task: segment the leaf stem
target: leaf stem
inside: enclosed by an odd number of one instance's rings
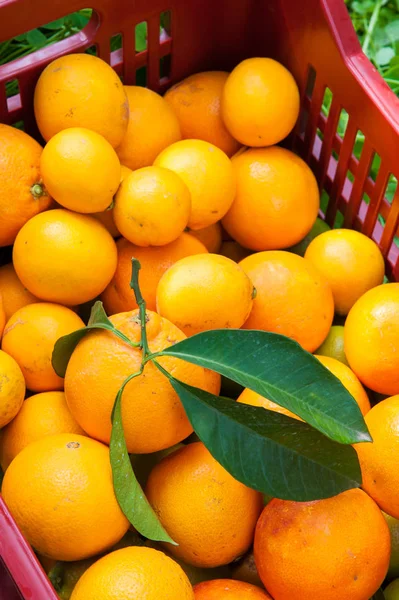
[[[362,45],[362,49],[365,54],[367,54],[374,30],[378,21],[380,11],[382,6],[383,0],[377,0],[371,17],[367,28],[365,37]]]
[[[143,350],[143,365],[145,364],[146,358],[150,353],[147,336],[146,327],[146,304],[141,292],[139,285],[139,272],[141,267],[140,263],[137,259],[133,257],[132,260],[132,273],[130,285],[131,289],[133,289],[138,307],[139,307],[139,313],[141,328],[141,340],[140,344]]]

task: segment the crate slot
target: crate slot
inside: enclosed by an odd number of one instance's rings
[[[85,49],[85,53],[95,56],[99,56],[98,45],[96,44],[94,44]]]
[[[138,68],[135,74],[135,85],[145,87],[147,86],[147,68],[148,67],[145,66]]]
[[[147,50],[148,44],[148,38],[147,40],[148,32],[148,27],[147,20],[139,23],[135,26],[134,35],[135,45],[135,49],[136,53],[141,53]]]

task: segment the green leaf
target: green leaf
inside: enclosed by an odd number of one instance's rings
[[[61,29],[64,25],[65,23],[66,17],[64,17],[53,21],[45,25],[41,26],[42,29],[49,30],[54,31],[52,30],[57,30]]]
[[[38,29],[35,29],[30,31],[26,34],[26,38],[29,44],[35,47],[39,47],[44,46],[47,40],[46,36]]]
[[[147,24],[146,22],[142,22],[137,25],[135,29],[135,48],[136,52],[140,52],[144,51],[147,47]]]
[[[261,331],[233,330],[209,330],[193,336],[163,350],[160,355],[174,356],[195,364],[208,368],[221,374],[286,408],[335,441],[348,444],[372,440],[357,403],[337,378],[330,373],[317,359],[303,349],[294,341],[282,335]]]
[[[361,485],[361,475],[357,454],[352,447],[339,444],[330,440],[305,423],[281,414],[258,407],[242,404],[230,399],[222,398],[183,383],[171,377],[169,381],[179,396],[194,430],[217,461],[238,480],[250,487],[270,496],[295,501],[308,501],[330,497],[344,491]]]
[[[54,347],[52,355],[52,365],[56,373],[61,377],[65,377],[66,371],[70,357],[81,339],[90,331],[94,329],[104,329],[110,331],[119,337],[123,341],[133,347],[140,345],[130,341],[130,339],[117,329],[108,318],[105,312],[101,301],[97,301],[92,308],[90,318],[87,326],[81,329],[75,331],[58,339]]]
[[[391,60],[395,55],[395,54],[394,50],[390,47],[383,47],[376,53],[374,59],[377,64],[381,66],[389,64]]]
[[[399,39],[399,20],[395,20],[388,23],[385,28],[386,33],[389,38],[393,41],[398,41]]]
[[[124,514],[140,534],[149,539],[156,541],[165,541],[177,545],[169,536],[159,521],[157,516],[146,498],[142,489],[135,476],[128,453],[123,429],[121,405],[123,390],[130,378],[127,379],[117,394],[113,411],[113,424],[110,443],[110,457],[113,475],[114,490],[119,504]]]

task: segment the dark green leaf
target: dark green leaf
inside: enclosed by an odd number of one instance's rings
[[[65,21],[65,17],[53,21],[41,27],[42,29],[51,30],[56,30],[61,29],[64,25]]]
[[[70,20],[71,26],[76,28],[80,30],[84,28],[87,24],[89,20],[90,19],[86,16],[80,13],[75,13],[71,15],[70,16]]]
[[[46,44],[46,38],[44,34],[39,30],[35,29],[30,31],[26,34],[26,38],[29,44],[35,47],[40,47]]]
[[[170,382],[180,398],[190,421],[196,433],[219,463],[238,480],[250,487],[270,496],[297,501],[306,501],[330,497],[344,491],[361,485],[361,474],[356,452],[352,447],[333,442],[305,423],[266,409],[242,404],[230,399],[220,397],[190,386],[170,377]]]
[[[132,467],[127,449],[123,430],[121,404],[124,386],[122,386],[117,395],[113,411],[113,424],[110,445],[110,457],[113,475],[114,490],[119,504],[123,512],[138,532],[147,538],[156,541],[165,541],[176,545],[162,526],[151,506],[146,498],[142,489],[136,478]]]
[[[371,438],[357,403],[337,378],[330,373],[317,359],[303,349],[295,342],[287,337],[262,331],[240,330],[214,330],[197,334],[163,350],[160,354],[177,357],[187,361],[213,370],[252,390],[274,402],[288,409],[333,440],[343,443],[370,442]]]
[[[97,301],[94,305],[92,309],[89,321],[87,326],[72,333],[59,338],[56,343],[52,355],[52,365],[56,373],[61,377],[65,377],[66,371],[70,357],[81,339],[91,330],[96,329],[104,329],[110,331],[120,338],[124,342],[132,346],[137,346],[138,344],[132,343],[127,336],[115,328],[111,321],[108,318],[105,312],[101,301]]]

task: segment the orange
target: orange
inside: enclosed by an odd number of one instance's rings
[[[8,424],[17,414],[20,410],[25,396],[25,382],[23,374],[18,364],[13,357],[0,349],[0,429]]]
[[[227,240],[222,243],[220,250],[220,254],[227,257],[236,262],[239,262],[251,254],[251,251],[243,247],[236,242]]]
[[[215,567],[229,563],[247,551],[253,539],[255,525],[262,508],[262,498],[260,494],[237,481],[216,461],[201,442],[190,444],[172,453],[155,466],[150,474],[146,488],[146,495],[168,533],[179,546],[167,545],[168,552],[190,564],[200,567]]]
[[[222,225],[235,241],[246,248],[254,250],[271,250],[287,248],[300,241],[311,229],[317,217],[319,206],[319,193],[316,179],[307,164],[300,158],[288,150],[278,147],[251,149],[231,159],[237,182],[237,192],[232,206],[222,220]]]
[[[2,192],[0,200],[0,247],[9,245],[13,243],[18,232],[25,223],[35,215],[50,207],[51,199],[43,186],[40,170],[40,157],[43,149],[34,139],[22,131],[4,124],[0,124],[0,177],[2,184]]]
[[[135,256],[141,263],[140,277],[140,287],[148,309],[156,311],[156,291],[159,281],[168,268],[178,260],[190,255],[206,253],[207,251],[204,245],[192,236],[183,232],[175,241],[167,245],[158,247],[143,247],[135,246],[123,238],[117,241],[118,261],[115,275],[101,297],[107,314],[114,314],[134,309],[137,305],[133,291],[130,287],[130,283],[132,271],[131,259]]]
[[[0,442],[0,466],[5,471],[15,456],[29,444],[46,436],[61,433],[79,434],[84,435],[84,431],[79,426],[72,416],[67,406],[64,393],[60,391],[51,391],[33,395],[26,399],[16,417],[4,428]]]
[[[270,596],[262,589],[254,585],[245,582],[237,581],[230,579],[219,579],[215,580],[207,581],[197,584],[194,589],[195,600],[272,600]]]
[[[261,581],[256,567],[253,550],[250,550],[245,556],[238,561],[233,564],[231,574],[234,580],[238,580],[258,586],[263,587],[262,581]]]
[[[245,388],[237,399],[238,402],[254,406],[260,406],[268,410],[280,413],[295,419],[300,420],[302,419],[286,408],[279,405],[249,389],[250,388]]]
[[[52,354],[55,342],[61,337],[83,327],[84,323],[77,314],[68,308],[60,305],[48,303],[34,303],[26,306],[18,310],[7,322],[2,341],[2,349],[13,357],[19,365],[25,378],[28,389],[39,392],[43,391],[63,389],[63,381],[55,372],[51,363]]]
[[[128,175],[122,183],[115,198],[114,215],[115,224],[123,236],[131,242],[139,246],[161,246],[173,242],[186,228],[191,209],[191,198],[189,190],[181,178],[172,171],[157,166],[149,166],[137,170]]]
[[[235,195],[236,187],[233,168],[230,160],[224,152],[212,144],[201,140],[183,140],[173,144],[161,152],[153,164],[170,169],[179,175],[187,186],[191,194],[191,212],[188,223],[190,229],[202,229],[218,221],[224,216],[231,206]]]
[[[256,527],[254,550],[258,572],[266,588],[276,600],[368,600],[377,590],[385,578],[389,562],[390,550],[390,536],[388,527],[382,514],[375,502],[363,490],[353,489],[328,499],[310,502],[293,502],[275,499],[265,507]]]
[[[363,415],[366,415],[369,411],[371,407],[369,398],[365,390],[357,377],[349,367],[336,359],[328,356],[315,355],[317,359],[321,362],[323,366],[327,368],[334,376],[338,378],[343,385],[356,401]]]
[[[13,261],[16,272],[23,284],[32,294],[44,300],[70,305],[81,304],[96,297],[105,289],[114,274],[117,263],[117,254],[115,242],[104,226],[92,217],[75,213],[62,209],[56,209],[38,215],[25,224],[19,233],[15,242],[13,252]]]
[[[344,326],[340,325],[333,325],[330,330],[322,345],[317,349],[316,354],[324,356],[331,357],[339,361],[348,366],[349,366],[348,362],[346,358],[344,346]]]
[[[121,175],[121,168],[117,154],[109,142],[98,133],[82,127],[73,127],[61,131],[52,137],[45,147],[41,156],[40,167],[44,183],[48,191],[60,205],[71,210],[83,213],[92,213],[106,210],[112,202],[113,197],[119,186]]]
[[[292,338],[301,344],[303,348],[311,352],[317,349],[326,337],[331,326],[334,314],[334,304],[331,290],[327,281],[308,260],[291,253],[282,251],[271,251],[258,253],[247,257],[239,263],[251,280],[257,291],[250,316],[244,325],[245,329],[258,329],[278,333]]]
[[[6,320],[8,320],[19,308],[38,301],[38,299],[25,288],[19,279],[11,262],[0,267],[0,289],[2,297],[4,311]]]
[[[222,94],[222,117],[227,128],[233,137],[245,145],[257,147],[270,146],[278,143],[282,140],[291,132],[299,115],[300,101],[299,91],[296,82],[288,70],[281,64],[270,58],[250,58],[239,63],[233,70],[227,79]]]
[[[399,475],[397,467],[397,457],[399,449],[399,394],[381,401],[371,409],[365,418],[366,423],[373,439],[373,443],[364,443],[356,445],[362,471],[363,487],[368,494],[374,499],[383,511],[394,518],[399,519],[399,499],[397,491],[399,484]]]
[[[151,548],[132,546],[115,551],[100,559],[85,572],[78,582],[71,596],[71,600],[127,600],[128,598],[140,600],[194,600],[194,595],[192,587],[182,568],[174,561],[163,553]]]
[[[221,100],[223,89],[229,74],[222,71],[210,71],[194,74],[173,86],[165,95],[165,99],[173,108],[178,118],[180,125],[183,139],[199,139],[213,144],[225,152],[228,156],[232,156],[239,149],[240,145],[228,131],[221,118]]]
[[[188,336],[207,330],[227,328],[240,328],[246,321],[251,311],[255,290],[248,276],[238,264],[228,258],[214,254],[198,254],[181,259],[169,268],[162,277],[158,285],[156,299],[158,313],[172,322]]]
[[[77,434],[64,433],[44,437],[26,446],[15,458],[6,471],[2,486],[2,495],[11,513],[30,544],[40,553],[50,558],[69,561],[86,558],[111,548],[127,531],[129,524],[120,509],[114,493],[108,447],[98,442]]]
[[[129,121],[126,133],[118,147],[117,152],[121,162],[133,170],[151,165],[159,153],[168,146],[181,139],[180,126],[176,115],[173,110],[161,96],[147,88],[136,86],[124,86],[130,108]]]
[[[193,236],[204,244],[208,251],[208,252],[216,254],[220,251],[222,243],[222,229],[220,224],[221,223],[217,222],[205,228],[197,230],[189,230],[188,233]]]
[[[345,353],[350,366],[364,385],[381,394],[392,395],[399,393],[399,354],[397,350],[399,335],[399,283],[392,283],[375,287],[364,294],[354,305],[350,311],[346,320],[344,333]]]
[[[59,131],[73,127],[84,127],[100,134],[114,147],[119,145],[126,131],[128,124],[129,111],[127,98],[122,84],[116,73],[109,65],[99,58],[88,54],[70,54],[58,58],[51,62],[44,70],[40,76],[35,89],[34,100],[34,108],[36,121],[43,138],[47,141]]]
[[[335,229],[323,233],[315,238],[307,248],[305,255],[324,276],[328,280],[333,293],[336,313],[346,315],[354,304],[366,291],[383,283],[385,269],[384,258],[376,243],[360,232],[347,229]]]
[[[113,238],[117,238],[121,235],[116,226],[114,221],[113,210],[113,205],[104,211],[96,213],[92,213],[93,218],[94,217],[104,225]],[[121,169],[121,174],[120,183],[133,171],[124,165],[120,165]]]
[[[0,340],[1,340],[4,329],[6,322],[6,315],[4,307],[3,298],[3,297],[0,291]]]
[[[390,563],[387,575],[387,579],[390,580],[399,577],[399,520],[383,512],[383,515],[388,525],[390,531],[391,537],[391,548]]]
[[[103,330],[96,330],[85,336],[74,351],[69,362],[65,378],[65,394],[70,411],[81,427],[92,437],[109,444],[111,432],[111,413],[118,390],[127,376],[139,370],[142,358],[140,348],[129,346],[113,334]],[[149,453],[168,448],[186,438],[193,431],[178,397],[167,379],[152,362],[148,362],[142,375],[130,381],[124,391],[122,405],[123,424],[127,446],[130,453]],[[157,352],[185,338],[184,334],[170,322],[151,311],[147,311],[147,336],[151,352]],[[160,359],[160,363],[179,380],[210,391],[214,388],[214,381],[207,376],[203,368],[177,359],[168,357]],[[135,343],[141,340],[138,310],[111,316],[112,323]]]
[[[388,586],[384,588],[384,596],[385,600],[398,600],[399,596],[399,579],[395,579],[395,580],[391,582]]]

